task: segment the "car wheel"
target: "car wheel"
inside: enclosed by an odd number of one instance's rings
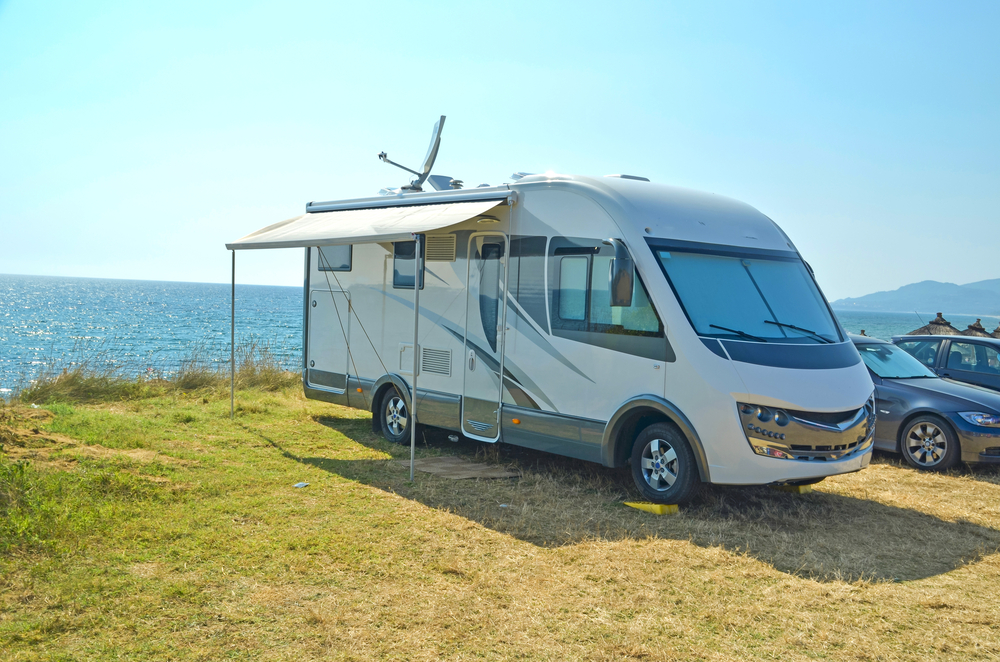
[[[917,417],[908,423],[901,438],[900,445],[903,456],[910,465],[920,470],[942,471],[952,467],[959,461],[960,455],[959,443],[948,425],[939,417],[931,415]]]
[[[631,458],[633,479],[643,496],[653,502],[667,504],[681,504],[690,500],[696,495],[700,482],[694,454],[687,440],[674,425],[667,423],[658,423],[647,427],[639,434],[634,443]]]
[[[405,402],[396,389],[392,387],[387,389],[381,400],[381,404],[379,408],[382,433],[388,441],[399,444],[408,444],[410,439],[410,427],[411,417]]]

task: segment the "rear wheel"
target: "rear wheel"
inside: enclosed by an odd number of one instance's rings
[[[634,481],[644,497],[655,503],[674,504],[685,503],[695,496],[700,485],[700,480],[694,454],[687,440],[674,425],[667,423],[658,423],[645,428],[635,440],[631,456],[631,466]]]
[[[918,417],[907,424],[901,439],[900,445],[903,456],[910,465],[920,470],[943,471],[956,465],[960,457],[960,448],[957,439],[947,424],[937,416],[927,415]]]
[[[411,417],[405,402],[394,387],[387,389],[382,398],[379,409],[382,433],[388,441],[399,444],[408,444],[410,439],[410,431]]]

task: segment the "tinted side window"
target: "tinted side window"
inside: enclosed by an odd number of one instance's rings
[[[956,342],[952,341],[950,345],[947,366],[950,369],[967,370],[974,370],[976,363],[976,358],[974,346],[969,343]]]
[[[318,271],[351,271],[352,265],[352,245],[344,246],[327,246],[318,248]]]
[[[394,242],[393,247],[393,288],[413,289],[414,278],[415,240],[407,242]],[[420,289],[424,289],[424,274],[425,262],[421,260]],[[421,245],[421,258],[426,254],[424,249],[426,242],[422,236]]]
[[[588,257],[582,256],[564,256],[559,258],[559,276],[557,297],[557,315],[560,320],[574,322],[584,322],[586,318],[586,306],[589,263]]]
[[[982,351],[982,359],[979,363],[980,368],[983,372],[991,374],[1000,374],[1000,352],[992,346],[980,345],[979,347]]]
[[[936,362],[940,341],[903,341],[898,343],[899,347],[913,356],[922,363],[929,367],[933,367]]]
[[[963,370],[988,374],[1000,374],[1000,362],[997,351],[992,347],[980,344],[951,341],[948,363],[948,369]]]
[[[591,281],[589,308],[590,320],[595,329],[601,328],[611,332],[627,333],[640,332],[659,334],[661,330],[660,322],[642,284],[637,277],[634,282],[633,301],[630,307],[611,307],[610,275],[612,255],[596,255],[592,258]]]
[[[675,361],[673,352],[664,336],[663,326],[649,299],[647,291],[638,273],[634,281],[633,302],[631,307],[612,307],[609,288],[610,262],[614,255],[614,249],[597,239],[554,237],[549,241],[548,256],[549,308],[553,335],[630,354],[666,361]]]
[[[537,236],[515,235],[511,240],[510,270],[510,291],[519,305],[544,331],[548,332],[548,325],[546,309],[545,271],[547,236]]]

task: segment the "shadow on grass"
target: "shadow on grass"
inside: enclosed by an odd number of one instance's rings
[[[920,579],[948,572],[1000,550],[1000,531],[963,521],[947,521],[918,511],[821,491],[797,496],[763,487],[706,487],[696,501],[683,508],[680,516],[656,517],[625,507],[620,501],[639,498],[628,470],[615,469],[503,444],[492,446],[464,440],[454,443],[447,441],[447,433],[428,432],[421,441],[420,455],[449,454],[516,467],[523,473],[520,479],[455,481],[422,474],[410,484],[405,463],[397,460],[345,460],[334,457],[306,457],[295,455],[257,429],[244,428],[264,440],[287,458],[451,513],[538,546],[553,547],[599,542],[665,540],[686,541],[702,547],[718,547],[755,558],[783,572],[824,581],[896,581]],[[358,420],[317,417],[316,422],[342,433]],[[390,445],[372,435],[354,435],[355,442],[384,451]]]

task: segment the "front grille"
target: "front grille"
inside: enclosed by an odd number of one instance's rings
[[[1000,456],[1000,447],[989,447],[984,450],[980,455],[993,456]]]
[[[862,408],[831,413],[781,409],[739,402],[739,413],[747,439],[756,454],[782,459],[805,461],[831,461],[843,459],[872,446],[875,421],[874,396]]]

